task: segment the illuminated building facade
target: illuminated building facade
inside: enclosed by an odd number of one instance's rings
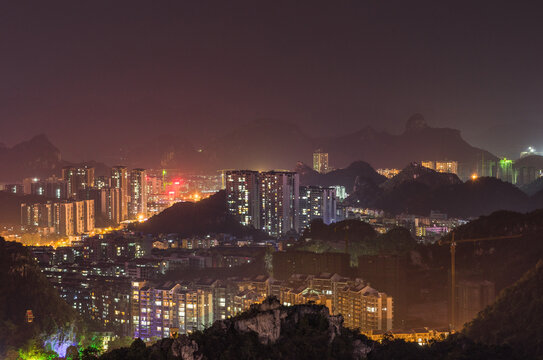
[[[320,148],[313,153],[313,170],[314,170],[322,174],[329,172],[328,153],[323,152]]]
[[[335,190],[336,196],[337,201],[341,202],[345,200],[346,199],[348,195],[346,191],[345,186],[339,185],[334,185],[330,187],[333,188]]]
[[[432,329],[425,327],[421,328],[399,331],[394,330],[392,331],[374,331],[364,332],[365,336],[374,341],[382,342],[383,340],[392,338],[393,339],[403,340],[406,342],[414,342],[421,346],[430,344],[434,341],[442,341],[448,337],[451,333],[450,329],[446,328],[436,329]]]
[[[129,187],[130,201],[128,205],[129,219],[137,219],[142,216],[147,218],[147,188],[146,169],[134,169],[130,171],[130,183]]]
[[[61,203],[55,204],[54,208],[55,224],[55,229],[58,234],[64,236],[69,236],[74,235],[75,231],[74,232],[75,227],[74,222],[75,218],[74,213],[74,203]]]
[[[327,225],[336,222],[336,194],[335,189],[316,186],[300,186],[299,215],[300,229],[302,230],[310,226],[310,225],[313,220],[320,219]]]
[[[384,293],[380,292],[361,282],[360,283],[346,286],[338,291],[338,312],[344,316],[344,325],[350,328],[359,329],[364,332],[368,332],[374,330],[391,330],[393,325],[393,299]]]
[[[421,164],[424,167],[429,168],[438,172],[443,173],[452,173],[458,175],[458,161],[422,161]]]
[[[225,183],[225,187],[227,195],[227,203],[230,214],[237,218],[244,226],[252,226],[256,228],[260,228],[259,186],[259,174],[257,171],[243,170],[235,170],[233,171],[226,171],[224,175]]]
[[[95,169],[92,167],[85,166],[83,167],[70,167],[70,166],[62,168],[62,179],[67,182],[68,192],[68,198],[75,198],[81,189],[88,189],[94,187],[95,175],[94,177]]]
[[[110,187],[110,178],[106,176],[97,176],[95,179],[95,188],[97,189],[101,189],[105,188]]]
[[[24,188],[22,184],[7,184],[4,186],[4,190],[7,192],[14,194],[23,194],[24,192]]]
[[[68,236],[86,233],[93,231],[95,226],[94,209],[94,200],[85,200],[81,201],[54,203],[50,202],[42,204],[21,204],[21,224],[25,227],[36,229],[40,232],[49,233],[55,233],[64,236]]]
[[[497,178],[505,182],[513,183],[514,181],[513,161],[509,159],[505,158],[503,158],[498,161],[497,174]]]
[[[401,171],[400,169],[388,168],[381,168],[376,170],[378,174],[384,176],[389,179],[397,175]]]
[[[119,202],[120,210],[119,208],[121,222],[128,219],[128,207],[129,197],[128,193],[129,189],[129,182],[128,171],[126,167],[122,166],[116,166],[111,169],[111,177],[110,179],[112,188],[120,189],[120,198]]]
[[[278,237],[292,230],[299,231],[299,178],[297,173],[285,171],[275,171],[261,172],[245,170],[232,170],[224,173],[228,210],[233,215],[244,225],[251,225],[266,232],[272,236]]]
[[[298,215],[299,213],[299,177],[297,173],[285,171],[269,171],[260,173],[260,228],[272,236],[278,237],[292,230],[299,232],[299,227]]]
[[[68,188],[68,182],[58,178],[55,175],[49,178],[44,180],[36,178],[27,178],[23,179],[23,183],[18,189],[17,184],[11,185],[9,189],[6,186],[6,190],[15,193],[19,189],[21,193],[39,196],[44,196],[48,198],[61,199],[66,199],[69,197]]]
[[[147,340],[153,337],[165,338],[170,336],[170,332],[174,331],[183,334],[189,333],[209,327],[214,322],[213,307],[213,293],[209,290],[189,288],[178,283],[169,282],[163,285],[154,287],[145,285],[137,290],[133,283],[133,303],[138,305],[132,307],[134,323],[134,336]]]

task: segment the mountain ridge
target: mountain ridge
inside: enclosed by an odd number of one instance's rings
[[[354,162],[362,159],[375,168],[402,168],[413,161],[434,160],[445,160],[458,161],[463,178],[476,171],[481,159],[497,160],[496,156],[485,150],[472,146],[462,138],[460,130],[448,128],[437,128],[429,126],[422,115],[416,113],[407,120],[404,131],[398,134],[377,130],[369,126],[362,126],[360,130],[340,136],[312,137],[303,129],[288,121],[271,119],[258,119],[233,128],[217,137],[207,139],[197,146],[191,140],[181,136],[161,136],[142,145],[123,150],[121,156],[114,156],[129,166],[152,168],[178,168],[185,171],[208,172],[226,168],[281,169],[292,169],[298,161],[311,164],[313,152],[319,148],[329,153],[330,165],[336,168],[343,168]],[[5,161],[0,167],[3,175],[1,181],[14,181],[25,176],[48,176],[47,172],[57,171],[62,164],[59,150],[49,141],[45,135],[41,134],[11,148],[0,147],[0,159]],[[26,159],[17,153],[30,144],[36,147]],[[26,168],[21,168],[22,164],[26,164]],[[28,175],[31,169],[34,174]]]

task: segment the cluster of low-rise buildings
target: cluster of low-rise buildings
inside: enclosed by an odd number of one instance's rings
[[[380,210],[364,208],[359,208],[350,206],[345,208],[345,218],[350,219],[358,219],[368,223],[379,233],[384,234],[396,227],[402,227],[408,229],[411,233],[413,237],[421,241],[430,243],[439,239],[448,233],[453,229],[463,224],[467,223],[468,219],[449,218],[447,214],[432,210],[428,216],[423,216],[408,214],[403,214],[391,216]]]

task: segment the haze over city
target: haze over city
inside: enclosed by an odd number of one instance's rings
[[[10,146],[44,132],[70,161],[97,160],[112,164],[118,151],[169,133],[200,148],[211,140],[245,123],[264,118],[290,122],[312,137],[347,134],[368,126],[400,134],[407,117],[421,112],[431,126],[457,128],[472,145],[484,148],[499,156],[513,157],[528,146],[543,147],[541,113],[543,44],[538,40],[542,30],[537,3],[513,4],[505,1],[459,2],[443,4],[434,1],[346,2],[282,2],[270,4],[250,2],[166,2],[156,6],[145,1],[72,3],[67,0],[43,3],[9,2],[2,4],[2,43],[0,99],[1,141]]]

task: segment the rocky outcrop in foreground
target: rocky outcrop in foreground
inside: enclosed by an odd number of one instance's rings
[[[324,350],[333,348],[344,342],[348,332],[348,337],[352,336],[352,332],[342,327],[343,318],[339,316],[330,316],[327,307],[309,304],[286,307],[281,305],[277,299],[271,298],[262,303],[254,305],[246,312],[234,318],[218,321],[210,328],[201,333],[189,335],[183,335],[175,339],[163,339],[152,346],[151,352],[167,353],[171,358],[187,360],[198,360],[211,359],[218,354],[213,352],[218,350],[222,356],[231,352],[250,353],[259,358],[273,358],[280,355],[286,358],[296,358],[296,347],[300,345],[311,346],[311,342],[317,342]],[[349,357],[353,359],[364,359],[371,349],[365,342],[363,338],[349,340]],[[284,354],[288,348],[292,353]],[[212,345],[215,349],[210,351]]]

